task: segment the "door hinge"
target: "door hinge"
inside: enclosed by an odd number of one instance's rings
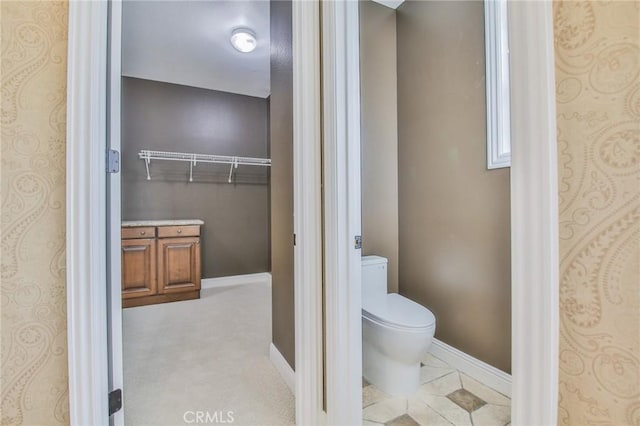
[[[119,411],[122,407],[122,389],[115,389],[108,394],[108,398],[109,416],[110,416]]]
[[[355,249],[362,249],[362,236],[358,235],[356,235],[355,238]]]
[[[296,246],[296,235],[294,232],[293,237],[293,245]]]
[[[120,169],[120,155],[119,151],[111,149],[107,151],[107,173],[118,173]]]

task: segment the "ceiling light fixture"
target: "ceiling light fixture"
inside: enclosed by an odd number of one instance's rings
[[[252,51],[256,48],[257,43],[256,36],[254,32],[245,28],[237,29],[233,31],[230,39],[231,43],[235,49],[243,53],[248,53]]]

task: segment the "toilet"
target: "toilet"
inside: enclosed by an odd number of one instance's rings
[[[433,314],[426,308],[396,293],[387,293],[387,259],[379,256],[362,256],[362,283],[363,375],[366,380],[387,394],[395,396],[409,396],[416,392],[420,384],[420,364],[427,353],[434,335],[436,322]]]

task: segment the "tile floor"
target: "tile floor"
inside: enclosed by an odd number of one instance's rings
[[[453,368],[441,360],[429,354],[421,367],[421,386],[415,394],[408,398],[390,396],[363,380],[363,417],[365,426],[381,425],[396,426],[426,425],[433,426],[504,426],[510,424],[510,399]]]

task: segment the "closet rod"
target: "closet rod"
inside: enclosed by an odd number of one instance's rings
[[[155,160],[182,161],[197,164],[198,162],[207,163],[216,163],[236,165],[249,165],[271,167],[271,160],[268,158],[262,158],[235,156],[215,155],[209,154],[187,153],[162,151],[142,150],[138,153],[139,158],[146,161]]]
[[[209,163],[230,164],[228,182],[232,183],[233,170],[238,168],[239,165],[245,165],[271,167],[271,160],[267,158],[262,158],[218,155],[161,151],[141,150],[138,154],[139,158],[145,161],[147,180],[151,180],[150,167],[149,167],[151,160],[161,160],[189,162],[189,182],[193,182],[193,167],[200,163]]]

